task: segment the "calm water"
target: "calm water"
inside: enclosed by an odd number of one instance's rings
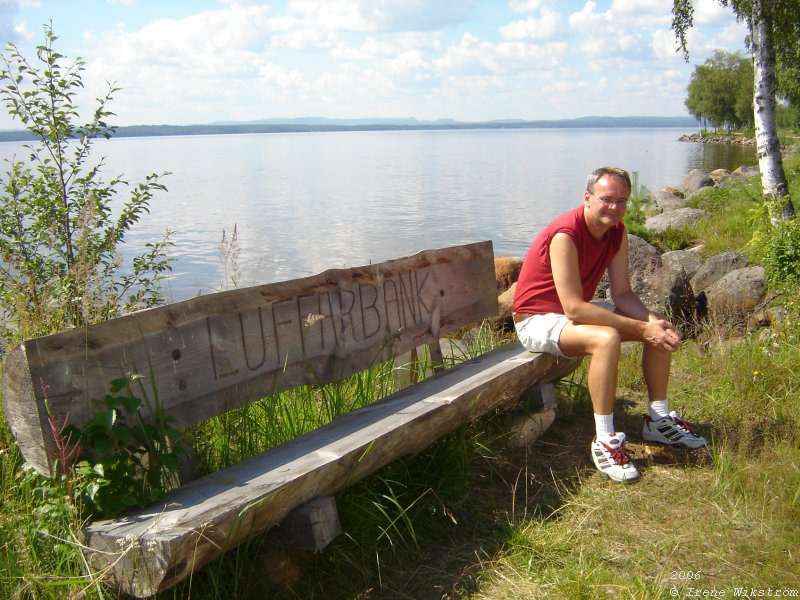
[[[709,170],[757,163],[753,149],[677,142],[684,129],[535,129],[503,130],[307,133],[250,135],[125,138],[96,142],[96,156],[106,156],[106,179],[123,172],[128,181],[137,182],[150,172],[172,172],[164,181],[170,191],[155,197],[151,212],[128,239],[129,252],[171,228],[175,261],[169,287],[173,301],[230,287],[219,248],[223,230],[229,235],[235,226],[238,232],[240,285],[253,285],[315,274],[329,268],[355,266],[411,254],[426,249],[491,239],[497,255],[524,255],[533,237],[554,217],[580,202],[588,172],[601,165],[618,165],[638,174],[640,184],[652,189],[678,184],[693,167]],[[19,143],[0,143],[0,157],[24,156]]]

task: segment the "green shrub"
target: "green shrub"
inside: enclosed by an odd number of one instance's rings
[[[116,217],[112,216],[112,204],[121,189],[129,185],[119,176],[106,183],[101,176],[103,160],[90,164],[93,139],[111,136],[115,129],[105,121],[112,114],[107,107],[117,89],[112,84],[97,105],[89,122],[80,126],[75,96],[83,86],[81,75],[85,65],[79,58],[71,64],[52,47],[57,37],[45,26],[45,43],[37,47],[35,61],[27,60],[12,43],[7,46],[7,54],[0,55],[0,97],[11,115],[35,136],[36,142],[25,146],[27,161],[12,159],[0,181],[0,333],[7,343],[117,316],[121,311],[149,307],[163,302],[159,284],[169,270],[168,237],[147,245],[144,253],[133,258],[129,269],[123,269],[120,245],[130,230],[148,210],[154,192],[166,190],[155,173],[147,176],[145,182],[134,186]]]
[[[787,220],[772,220],[770,216],[773,212],[768,203],[764,203],[758,210],[754,211],[754,233],[747,247],[747,251],[756,262],[764,266],[770,287],[777,291],[786,291],[797,288],[800,284],[800,220],[794,218]]]
[[[132,392],[129,378],[120,378],[111,382],[110,391],[101,402],[106,410],[98,412],[92,420],[81,428],[69,425],[64,430],[60,440],[70,454],[69,441],[75,441],[75,465],[61,465],[64,471],[71,469],[76,475],[78,499],[93,515],[113,516],[134,506],[143,507],[163,497],[166,491],[177,486],[180,454],[184,449],[183,442],[190,443],[192,438],[174,426],[175,420],[157,406],[149,406],[154,416],[153,422],[146,422],[142,417],[143,400]],[[132,380],[142,379],[133,375]]]

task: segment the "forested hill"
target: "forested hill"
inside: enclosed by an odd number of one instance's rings
[[[415,119],[328,119],[322,118],[280,119],[246,122],[225,122],[195,125],[141,125],[120,127],[113,133],[114,137],[165,136],[304,132],[417,130],[557,128],[684,127],[697,127],[697,121],[692,117],[646,117],[642,116],[610,117],[591,116],[573,119],[528,121],[524,120],[500,120],[484,122],[462,122],[446,119],[435,121],[419,121]],[[0,131],[0,141],[22,141],[34,139],[29,132],[22,130]]]

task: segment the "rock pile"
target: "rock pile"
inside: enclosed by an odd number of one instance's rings
[[[678,139],[682,141],[704,143],[715,143],[754,146],[756,142],[755,138],[720,136],[706,136],[699,134],[692,134],[688,135],[681,135]]]
[[[702,247],[663,253],[640,237],[629,234],[629,266],[632,287],[651,310],[668,313],[686,335],[692,335],[708,316],[729,322],[743,321],[754,313],[763,303],[766,293],[766,281],[763,266],[748,265],[746,255],[736,252],[728,252],[702,259]],[[741,167],[733,172],[720,169],[708,174],[700,170],[692,170],[676,188],[665,188],[651,194],[648,203],[653,215],[646,220],[645,227],[655,233],[684,227],[708,215],[704,210],[686,207],[689,200],[729,184],[734,178],[751,177],[758,174],[758,167]],[[500,311],[500,320],[512,328],[511,309],[521,258],[497,257],[496,262]],[[597,296],[605,299],[608,285],[601,282]]]

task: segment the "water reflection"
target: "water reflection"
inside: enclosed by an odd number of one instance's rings
[[[492,239],[496,255],[523,255],[532,239],[552,218],[579,202],[588,172],[601,165],[618,165],[638,173],[640,183],[652,189],[677,185],[689,170],[756,164],[753,148],[680,142],[681,129],[548,129],[542,130],[493,130],[319,133],[114,139],[97,143],[96,154],[106,156],[106,179],[123,172],[129,181],[140,181],[150,172],[171,171],[165,182],[170,191],[155,198],[151,211],[128,238],[129,254],[161,234],[166,226],[173,230],[175,268],[170,284],[172,299],[178,300],[228,286],[219,248],[223,229],[229,234],[236,224],[239,237],[240,285],[250,285],[310,275],[326,269],[364,264],[415,253],[421,249]],[[23,155],[18,144],[0,144],[0,156]]]

